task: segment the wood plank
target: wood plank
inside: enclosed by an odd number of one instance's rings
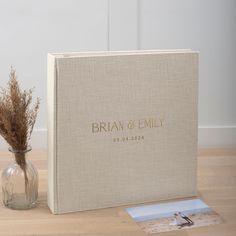
[[[129,216],[125,210],[126,206],[74,213],[59,215],[53,215],[48,208],[46,202],[47,179],[46,160],[46,151],[42,150],[33,150],[30,158],[38,169],[40,181],[39,184],[39,199],[38,206],[34,209],[23,211],[17,211],[5,208],[1,202],[0,207],[0,236],[15,235],[46,235],[48,236],[59,235],[106,236],[125,236],[134,236],[146,235],[139,227]],[[199,235],[204,236],[223,236],[232,236],[236,235],[236,153],[234,149],[205,149],[199,151],[198,164],[198,184],[199,196],[208,204],[212,207],[225,219],[223,224],[180,231],[175,231],[152,235],[175,236],[195,236]],[[7,152],[0,152],[0,169],[2,170],[12,159],[11,155]]]

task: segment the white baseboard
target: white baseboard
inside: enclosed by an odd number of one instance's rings
[[[201,148],[215,148],[213,147],[222,148],[236,148],[236,126],[199,126],[198,131],[198,146]]]
[[[30,144],[33,149],[46,149],[47,147],[47,129],[45,128],[35,128],[32,134],[31,141],[30,139]],[[9,146],[6,144],[5,139],[4,141],[2,137],[0,137],[0,150],[7,150]]]
[[[236,148],[236,126],[200,126],[198,132],[199,132],[198,137],[198,144],[200,148],[208,147],[211,148],[217,147],[218,148],[228,148],[226,147],[232,148],[232,147]],[[46,149],[47,145],[47,129],[45,128],[36,128],[33,133],[30,143],[33,149]],[[8,146],[2,138],[0,138],[0,150],[5,150],[9,147]]]

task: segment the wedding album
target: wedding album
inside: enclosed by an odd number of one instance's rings
[[[173,50],[151,51],[140,50],[136,51],[61,53],[54,53],[48,54],[48,79],[47,83],[48,101],[48,204],[52,212],[56,214],[133,204],[185,197],[196,196],[197,140],[198,118],[198,53],[191,50]]]

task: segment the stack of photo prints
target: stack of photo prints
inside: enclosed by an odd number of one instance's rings
[[[222,219],[219,215],[200,199],[188,199],[190,200],[178,201],[170,202],[152,205],[145,205],[126,209],[129,214],[137,223],[142,229],[144,231],[148,234],[164,232],[175,230],[189,229],[190,228],[205,226],[222,223]]]

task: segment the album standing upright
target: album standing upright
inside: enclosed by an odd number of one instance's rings
[[[184,197],[196,196],[197,140],[197,118],[198,82],[198,53],[191,50],[166,50],[164,51],[134,51],[112,52],[56,53],[48,54],[48,200],[48,204],[52,212],[56,214],[147,202]]]

